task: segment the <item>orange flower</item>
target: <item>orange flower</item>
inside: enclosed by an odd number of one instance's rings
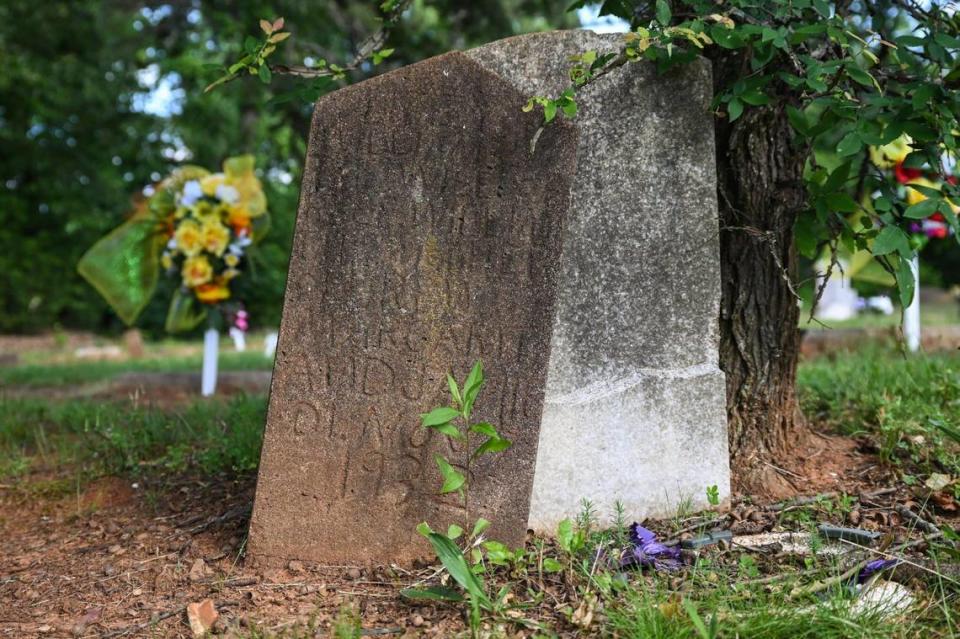
[[[250,219],[251,217],[249,211],[245,206],[239,205],[230,206],[230,209],[227,220],[229,225],[234,228],[234,231],[239,234],[239,231],[250,227]]]
[[[230,295],[229,287],[220,280],[198,286],[194,290],[198,300],[203,303],[212,304],[229,299]]]

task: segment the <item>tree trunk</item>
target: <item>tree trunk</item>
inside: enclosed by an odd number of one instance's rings
[[[802,177],[805,154],[793,141],[792,131],[782,106],[748,107],[741,118],[732,124],[726,119],[717,119],[716,132],[720,222],[722,295],[720,325],[720,364],[726,375],[729,435],[734,491],[745,493],[776,494],[788,482],[772,465],[782,466],[803,425],[795,390],[796,370],[799,356],[798,301],[793,291],[797,261],[793,240],[793,225],[806,200]],[[718,86],[729,86],[730,71],[741,68],[737,61],[714,61]]]

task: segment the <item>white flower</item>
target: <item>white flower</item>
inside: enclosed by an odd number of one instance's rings
[[[177,243],[175,238],[171,237],[168,242],[166,246],[166,248],[170,251],[174,251],[177,247]]]
[[[187,207],[191,206],[196,203],[196,201],[203,197],[203,191],[200,182],[197,180],[189,180],[184,185],[183,193],[180,199],[180,204]]]
[[[215,194],[218,199],[228,204],[235,204],[239,199],[239,192],[235,187],[225,184],[221,184],[216,187]]]
[[[239,257],[243,256],[244,252],[243,248],[237,243],[234,243],[229,245],[228,249],[229,253],[230,253]]]
[[[245,247],[251,245],[253,241],[249,236],[249,235],[244,233],[240,235],[237,239],[237,244],[241,247]]]

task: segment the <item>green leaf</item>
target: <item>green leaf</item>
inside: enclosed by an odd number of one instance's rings
[[[460,431],[453,423],[449,422],[441,424],[427,426],[427,427],[438,431],[447,436],[457,439],[464,439],[464,435]]]
[[[548,573],[559,572],[563,571],[563,565],[558,560],[548,557],[543,560],[543,570]]]
[[[496,437],[498,438],[489,438],[480,446],[476,449],[472,456],[474,458],[484,454],[491,454],[501,452],[511,447],[512,443],[509,439]]]
[[[453,602],[460,602],[464,601],[464,597],[457,591],[447,587],[441,586],[433,586],[428,588],[418,589],[410,588],[400,590],[401,596],[413,600],[433,600]]]
[[[830,175],[824,183],[823,188],[824,192],[829,192],[839,190],[846,182],[848,178],[851,165],[849,161],[842,164],[832,171]]]
[[[477,360],[464,383],[464,389],[463,393],[464,399],[464,415],[469,416],[472,412],[473,407],[476,398],[484,382],[483,369],[481,360]]]
[[[877,88],[876,80],[867,72],[857,66],[855,62],[852,62],[846,65],[846,70],[852,79],[862,85],[873,88]]]
[[[738,96],[740,100],[747,104],[755,106],[767,105],[770,101],[770,97],[758,89],[751,89],[753,90],[746,91]]]
[[[911,304],[915,290],[916,283],[913,271],[910,265],[910,261],[901,255],[896,273],[896,279],[901,303],[903,308],[907,307]]]
[[[810,125],[804,112],[792,106],[788,106],[786,110],[788,119],[795,130],[799,133],[805,136],[809,136],[810,129]]]
[[[422,522],[416,527],[416,531],[420,534],[425,537],[429,537],[429,534],[433,532],[431,528],[427,522]]]
[[[489,521],[483,518],[479,518],[476,522],[472,531],[471,538],[475,538],[487,529],[491,525]]]
[[[710,33],[711,37],[715,43],[724,48],[731,49],[735,49],[744,46],[744,40],[738,31],[731,29],[719,24],[710,27]]]
[[[573,536],[573,525],[571,519],[564,519],[558,524],[557,535],[557,540],[562,550],[568,553],[572,552]]]
[[[439,455],[435,455],[435,460],[444,481],[440,491],[441,495],[456,491],[463,487],[466,481],[465,476],[459,472],[445,459]]]
[[[938,199],[928,198],[910,206],[904,211],[904,217],[915,219],[925,219],[934,213],[938,208],[940,203]]]
[[[431,426],[435,426],[449,422],[460,415],[460,412],[450,407],[436,407],[428,413],[421,414],[422,425],[427,427]]]
[[[447,536],[449,539],[454,540],[458,539],[463,533],[463,528],[456,524],[452,524],[448,527]]]
[[[883,228],[874,240],[871,251],[876,256],[886,255],[896,251],[902,255],[906,255],[911,252],[909,240],[908,236],[899,228],[892,225],[888,225]]]
[[[508,565],[514,558],[514,553],[505,545],[496,541],[487,541],[482,545],[487,552],[488,561],[496,565]]]
[[[854,212],[859,208],[851,196],[843,192],[828,193],[825,198],[827,204],[831,210],[839,212],[848,213]]]
[[[850,132],[841,139],[837,147],[837,153],[842,157],[850,156],[858,152],[862,149],[863,144],[858,133],[854,131]]]
[[[462,406],[462,399],[459,388],[456,381],[451,374],[447,373],[447,380],[449,391],[454,403],[458,406]]]
[[[555,118],[557,110],[557,106],[556,102],[551,100],[552,101],[547,101],[544,105],[544,119],[545,123],[549,123]]]
[[[428,536],[438,558],[456,582],[467,591],[476,602],[482,605],[489,606],[489,599],[484,590],[482,583],[470,569],[462,552],[453,541],[440,534],[433,532]]]
[[[813,0],[813,4],[815,9],[821,16],[825,18],[829,18],[831,14],[830,7],[830,3],[826,0]]]
[[[267,64],[261,64],[258,68],[258,76],[262,83],[267,84],[271,83],[272,75],[271,70]]]
[[[743,104],[738,98],[734,98],[729,101],[727,109],[728,113],[730,122],[733,122],[739,118],[743,111]]]
[[[499,435],[495,429],[491,424],[484,422],[474,424],[470,427],[470,431],[475,433],[494,438],[499,438]]]
[[[672,16],[670,5],[666,0],[656,0],[656,17],[658,22],[664,27],[669,26]]]

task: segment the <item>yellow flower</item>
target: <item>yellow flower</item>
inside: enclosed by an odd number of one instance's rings
[[[174,215],[175,219],[181,219],[188,213],[189,209],[182,206],[180,206],[175,209]]]
[[[202,221],[215,215],[217,211],[213,204],[207,201],[201,201],[196,203],[192,209],[194,217]]]
[[[200,181],[202,191],[206,196],[211,197],[215,195],[217,187],[225,182],[226,178],[224,174],[220,173],[216,174],[212,174],[205,177]]]
[[[213,274],[213,270],[211,265],[205,256],[194,256],[185,260],[181,274],[184,282],[187,286],[193,288],[204,284],[210,281]]]
[[[227,280],[231,280],[236,277],[240,274],[239,270],[235,268],[227,268],[223,273],[223,277]]]
[[[927,196],[917,189],[910,188],[910,185],[914,184],[926,187],[940,189],[937,185],[925,178],[919,177],[910,181],[907,186],[907,201],[909,205],[913,205],[927,199]]]
[[[229,204],[221,203],[216,205],[215,209],[216,217],[222,221],[227,221],[229,218],[231,207]]]
[[[204,223],[202,227],[202,244],[204,249],[210,253],[219,257],[224,253],[229,242],[230,233],[228,229],[215,218],[209,218]]]
[[[172,256],[168,253],[163,253],[161,257],[161,265],[163,269],[168,270],[172,267],[173,263]]]
[[[909,187],[915,184],[921,186],[941,190],[941,185],[923,177],[912,179],[907,185],[907,190],[906,194],[908,205],[913,205],[928,199],[927,195],[916,189]],[[955,212],[960,212],[960,208],[948,199],[947,201]]]
[[[229,214],[227,220],[229,225],[233,227],[235,231],[245,228],[249,228],[251,216],[247,208],[242,205],[235,205],[229,208]]]
[[[878,146],[870,146],[869,151],[871,162],[876,166],[880,168],[890,168],[903,161],[913,150],[911,146],[912,140],[909,136],[904,134],[886,145]]]
[[[239,262],[239,257],[232,253],[230,253],[223,257],[225,264],[229,267],[236,267]]]
[[[187,220],[180,223],[175,232],[174,237],[176,241],[177,247],[182,253],[188,256],[195,256],[202,250],[201,237],[201,227],[195,222],[191,220]]]
[[[224,282],[218,281],[198,286],[194,291],[199,301],[203,303],[211,304],[228,299],[230,296],[229,286]]]

